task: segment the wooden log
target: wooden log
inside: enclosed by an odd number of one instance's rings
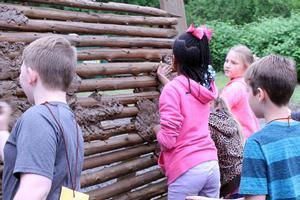
[[[136,116],[138,112],[138,108],[136,107],[124,107],[122,112],[118,114],[111,116],[107,116],[103,119],[106,120],[111,120],[123,118],[135,117]]]
[[[137,134],[130,134],[126,135],[122,135],[118,137],[112,138],[106,141],[96,141],[89,143],[85,144],[85,151],[84,155],[87,156],[94,154],[101,153],[102,153],[106,151],[114,150],[120,148],[137,145],[138,144],[144,143],[143,139]]]
[[[100,132],[92,134],[86,135],[83,136],[85,142],[90,142],[96,140],[106,140],[111,137],[127,133],[136,131],[135,125],[133,123],[129,123],[131,124],[118,125],[114,127],[109,129],[103,130]]]
[[[49,20],[39,20],[29,19],[27,23],[20,24],[12,23],[7,22],[3,20],[0,20],[0,29],[10,30],[27,31],[47,32],[68,33],[94,34],[101,34],[124,35],[133,36],[152,37],[167,38],[171,38],[177,35],[177,31],[173,29],[154,28],[124,25],[97,24],[93,23],[73,22],[69,22]]]
[[[163,194],[167,192],[167,181],[165,180],[162,181],[154,184],[151,184],[142,189],[134,191],[135,192],[128,192],[122,195],[118,196],[112,199],[124,200],[133,199],[150,199],[159,195]]]
[[[146,173],[141,175],[126,179],[119,181],[116,183],[106,187],[88,192],[89,195],[91,200],[96,200],[94,199],[100,200],[112,197],[113,196],[126,192],[130,191],[130,190],[146,184],[163,177],[163,173],[158,169]]]
[[[144,62],[126,63],[122,62],[120,63],[108,63],[102,64],[86,63],[78,64],[76,70],[77,73],[80,77],[85,78],[90,78],[96,76],[108,76],[122,74],[128,74],[137,75],[141,73],[149,73],[156,70],[158,67],[160,63],[156,62]]]
[[[137,77],[130,77],[110,78],[86,79],[82,81],[78,89],[78,92],[97,91],[113,90],[126,89],[136,88],[153,87],[157,86],[158,82],[157,81],[154,77],[148,76],[139,76]]]
[[[112,3],[114,2],[105,3],[89,1],[68,0],[26,0],[32,2],[44,3],[60,5],[87,9],[102,10],[114,11],[125,12],[129,12],[143,14],[147,15],[162,16],[173,16],[163,10],[155,8],[143,6],[133,5],[121,3]]]
[[[157,145],[158,144],[152,144],[150,145],[141,145],[136,147],[130,148],[125,149],[127,150],[119,150],[115,152],[109,153],[103,155],[99,155],[86,158],[85,158],[83,166],[83,170],[89,169],[109,164],[116,162],[122,161],[139,156],[145,154],[152,152],[156,149]]]
[[[158,38],[154,38],[132,37],[122,37],[100,36],[95,36],[73,35],[68,35],[48,33],[26,32],[4,32],[0,31],[0,41],[15,42],[22,42],[29,43],[39,38],[47,36],[60,36],[64,37],[70,41],[74,45],[78,47],[98,46],[109,47],[129,48],[134,47],[145,47],[166,48],[171,48],[172,43],[174,39]]]
[[[150,91],[148,92],[135,93],[127,94],[109,95],[110,96],[106,95],[101,96],[101,101],[109,101],[116,100],[116,101],[121,103],[122,104],[133,104],[140,100],[147,99],[154,99],[159,97],[160,93],[156,91]],[[77,103],[82,106],[91,106],[98,102],[98,101],[93,98],[89,97],[78,97]]]
[[[108,14],[86,13],[80,12],[76,12],[64,10],[52,9],[47,9],[45,8],[41,9],[38,7],[32,7],[1,3],[0,6],[6,6],[10,7],[15,8],[23,12],[25,16],[29,18],[36,19],[45,19],[65,21],[79,21],[93,23],[115,24],[126,25],[158,25],[167,26],[176,25],[178,20],[174,17],[156,17],[134,16],[124,15]]]
[[[106,49],[102,48],[104,49],[89,49],[79,50],[77,56],[78,60],[99,60],[103,59],[108,61],[125,59],[128,60],[143,60],[158,61],[162,60],[163,56],[172,54],[172,50],[170,49],[141,49],[143,48],[137,49]]]
[[[145,157],[139,158],[126,162],[107,168],[105,168],[97,172],[93,172],[86,174],[82,175],[80,182],[82,188],[102,183],[112,179],[126,175],[152,166],[156,164],[156,158],[155,160],[153,156],[149,156]]]

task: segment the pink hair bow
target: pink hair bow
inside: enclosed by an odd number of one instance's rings
[[[211,29],[209,29],[204,25],[201,26],[196,28],[195,29],[194,24],[191,24],[187,31],[189,33],[193,33],[191,34],[201,40],[205,34],[208,39],[208,41],[210,41],[212,36],[213,30]]]

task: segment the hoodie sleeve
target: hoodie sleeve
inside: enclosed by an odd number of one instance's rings
[[[180,95],[173,85],[167,84],[163,90],[160,97],[159,101],[160,121],[161,128],[159,132],[157,134],[157,139],[159,143],[161,146],[162,151],[167,151],[165,150],[171,149],[175,146],[177,138],[179,134],[182,127],[183,117],[181,113],[180,99]]]

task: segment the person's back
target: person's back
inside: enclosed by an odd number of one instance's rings
[[[300,167],[299,163],[300,149],[299,147],[300,143],[300,122],[288,122],[274,121],[272,122],[249,138],[246,144],[246,150],[244,156],[248,163],[251,162],[255,163],[255,167],[264,169],[264,173],[260,173],[259,169],[255,174],[251,174],[254,170],[252,165],[247,165],[247,163],[243,169],[242,188],[242,193],[252,192],[254,188],[258,194],[261,192],[269,195],[269,199],[288,199],[299,198],[300,181],[299,177]],[[252,177],[262,180],[253,181]],[[259,186],[253,188],[253,184],[258,184]],[[259,147],[259,151],[254,150]],[[250,149],[254,152],[246,151]]]
[[[300,195],[299,191],[300,185],[300,167],[299,163],[300,151],[300,123],[292,120],[289,112],[288,104],[297,83],[297,75],[295,67],[295,63],[291,60],[278,55],[271,55],[263,58],[254,63],[246,72],[245,79],[250,89],[249,98],[250,105],[256,116],[266,120],[266,126],[261,130],[250,137],[246,142],[244,150],[244,155],[242,175],[240,187],[240,193],[246,195],[246,199],[299,199]]]
[[[66,99],[66,92],[72,81],[75,75],[76,61],[76,50],[65,38],[54,36],[37,39],[24,49],[20,77],[20,83],[30,103],[35,104],[30,108],[19,118],[7,140],[4,149],[4,165],[2,191],[4,200],[15,199],[50,199],[59,199],[63,186],[76,190],[80,188],[80,178],[83,161],[83,141],[82,132],[75,119],[75,117],[68,105]]]
[[[220,96],[214,102],[213,109],[209,117],[209,123],[210,133],[213,140],[218,150],[218,158],[220,169],[221,178],[221,182],[220,197],[226,197],[234,195],[236,193],[239,186],[241,172],[242,168],[243,150],[243,145],[244,141],[240,125],[234,118],[228,107],[225,102]]]
[[[4,159],[5,161],[3,175],[3,199],[12,199],[16,193],[20,183],[20,173],[28,172],[38,174],[47,177],[52,180],[51,190],[46,198],[50,200],[59,198],[61,186],[72,187],[72,182],[76,181],[76,190],[80,190],[80,176],[82,168],[83,158],[83,139],[79,136],[79,143],[77,143],[75,120],[74,115],[67,104],[59,102],[50,102],[48,105],[57,119],[64,131],[64,135],[68,149],[68,157],[70,161],[71,177],[68,168],[66,156],[65,144],[62,138],[62,134],[55,120],[47,108],[43,105],[36,105],[28,109],[18,120],[4,148]],[[81,152],[78,157],[77,166],[75,166],[76,160],[76,151]],[[80,128],[78,128],[78,136],[82,135]],[[18,149],[22,149],[22,151],[17,152]],[[35,152],[41,152],[38,154]],[[75,178],[75,172],[77,177]]]
[[[209,105],[210,101],[217,97],[217,90],[213,78],[213,72],[210,65],[211,64],[209,47],[208,43],[211,36],[211,31],[204,26],[197,28],[191,25],[187,32],[180,35],[175,41],[173,45],[173,66],[179,75],[171,81],[166,84],[162,92],[159,100],[160,122],[160,126],[156,126],[153,131],[157,133],[156,137],[161,149],[159,163],[161,167],[165,172],[168,182],[168,200],[183,199],[187,196],[201,194],[210,197],[218,197],[219,193],[220,181],[219,168],[217,160],[217,151],[213,142],[210,137],[208,127]]]

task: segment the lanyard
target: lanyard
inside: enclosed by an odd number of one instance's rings
[[[47,102],[46,102],[42,104],[42,105],[46,106],[49,111],[53,117],[59,128],[62,135],[62,136],[64,143],[66,152],[66,156],[68,168],[68,171],[69,173],[72,186],[73,192],[73,194],[76,188],[76,181],[77,173],[78,155],[78,151],[79,151],[78,147],[79,141],[78,126],[75,119],[76,131],[77,140],[76,147],[76,153],[75,168],[76,166],[75,172],[74,183],[72,178],[71,171],[70,162],[67,150],[67,142],[65,138],[65,135],[63,129],[55,116],[50,108],[47,104],[51,104]],[[75,194],[74,195],[75,197]]]

